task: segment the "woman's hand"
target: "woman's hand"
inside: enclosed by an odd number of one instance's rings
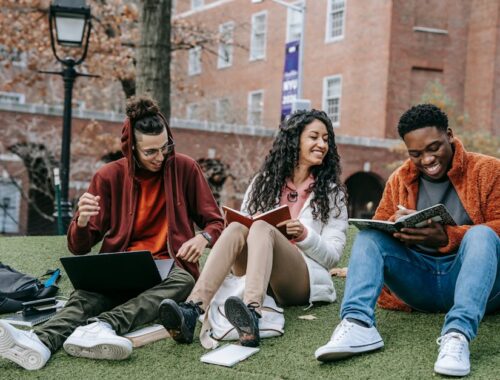
[[[95,196],[91,194],[86,192],[79,198],[78,205],[79,216],[76,224],[80,227],[86,227],[91,216],[95,216],[99,214],[100,207],[99,204],[100,196]]]
[[[286,231],[287,235],[288,235],[295,239],[300,237],[304,233],[305,229],[304,225],[297,219],[290,219],[279,223],[276,227],[278,228],[286,225]]]

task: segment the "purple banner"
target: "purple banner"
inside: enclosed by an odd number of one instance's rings
[[[286,44],[285,59],[282,87],[281,116],[281,121],[292,112],[292,103],[296,100],[298,95],[299,69],[299,41],[293,41]]]

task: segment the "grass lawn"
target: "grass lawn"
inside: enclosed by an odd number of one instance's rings
[[[32,372],[26,371],[9,362],[0,359],[0,379],[38,378],[42,379],[164,379],[184,378],[284,379],[348,378],[353,379],[417,379],[440,378],[432,372],[437,353],[436,339],[439,334],[444,315],[440,314],[406,313],[377,310],[378,328],[385,342],[385,348],[377,353],[363,355],[331,364],[321,364],[315,360],[313,354],[316,348],[327,342],[335,325],[339,322],[339,303],[343,296],[344,280],[335,278],[334,282],[337,290],[338,301],[330,305],[315,307],[307,311],[300,307],[287,308],[285,312],[286,321],[284,337],[263,340],[259,353],[232,368],[225,368],[201,363],[198,358],[205,352],[197,340],[191,345],[178,345],[170,339],[157,342],[135,350],[129,360],[118,362],[97,361],[70,357],[62,350],[53,356],[43,370]],[[32,275],[41,275],[49,268],[61,267],[57,258],[68,255],[64,237],[13,237],[0,239],[0,261]],[[481,325],[478,338],[471,344],[471,361],[472,371],[469,379],[500,379],[500,313],[492,316],[487,316]],[[64,275],[60,285],[62,295],[69,295],[72,286]],[[300,315],[313,314],[318,318],[312,321],[297,319]],[[350,240],[345,252],[349,252],[355,230],[350,230]],[[348,254],[342,258],[341,266],[347,266]]]

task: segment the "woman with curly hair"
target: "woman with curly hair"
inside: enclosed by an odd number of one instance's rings
[[[237,330],[241,344],[245,346],[258,346],[260,339],[258,321],[264,297],[269,288],[279,305],[305,305],[316,301],[333,302],[336,296],[329,270],[339,261],[346,239],[347,217],[345,188],[340,181],[341,169],[331,122],[326,113],[316,110],[296,112],[284,121],[265,161],[247,190],[241,208],[243,212],[254,215],[271,210],[281,205],[288,205],[292,219],[279,223],[278,227],[285,226],[289,240],[275,227],[263,221],[256,221],[248,228],[237,222],[229,224],[213,248],[199,279],[186,302],[179,304],[172,300],[164,300],[160,307],[160,319],[175,340],[182,343],[192,343],[197,317],[204,312],[227,275],[231,270],[237,276],[246,275],[244,298],[229,297],[224,305],[226,317]]]

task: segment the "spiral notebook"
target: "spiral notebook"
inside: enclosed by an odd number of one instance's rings
[[[10,324],[15,325],[25,326],[32,327],[36,325],[40,324],[48,320],[52,317],[57,313],[57,309],[51,309],[46,311],[42,311],[38,313],[29,315],[25,315],[24,316],[22,312],[18,312],[14,314],[2,317],[1,320]]]

